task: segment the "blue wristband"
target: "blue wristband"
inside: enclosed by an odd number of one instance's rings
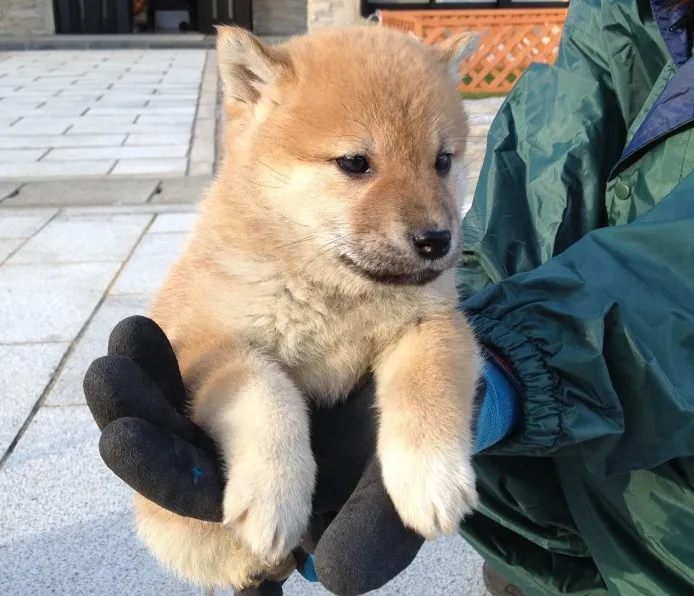
[[[497,443],[506,437],[513,427],[519,414],[516,392],[511,382],[503,370],[493,363],[486,361],[483,371],[483,375],[486,382],[487,390],[481,402],[473,448],[473,452],[477,453]]]

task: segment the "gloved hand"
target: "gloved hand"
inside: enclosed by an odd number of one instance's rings
[[[95,360],[85,375],[84,388],[89,409],[102,432],[99,445],[101,456],[111,470],[136,491],[157,504],[180,515],[210,521],[221,521],[224,479],[218,453],[211,439],[186,416],[186,394],[173,350],[162,330],[148,318],[134,315],[118,324],[110,336],[107,356]],[[373,409],[373,385],[369,378],[342,404],[330,409],[311,409],[312,446],[318,466],[317,490],[314,496],[312,524],[302,544],[294,552],[299,572],[310,581],[319,581],[329,592],[344,596],[363,594],[386,584],[413,561],[424,539],[403,526],[383,486],[378,462],[374,455],[376,431]],[[478,394],[476,452],[493,444],[507,435],[516,419],[515,390],[495,358],[487,363]],[[267,581],[257,589],[244,590],[239,596],[278,596],[283,593],[280,585]]]

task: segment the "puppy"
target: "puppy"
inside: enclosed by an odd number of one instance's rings
[[[308,526],[317,468],[310,447],[307,399],[328,407],[345,398],[367,373],[375,374],[379,420],[377,449],[386,489],[404,523],[427,538],[454,532],[476,503],[475,477],[470,462],[472,402],[480,366],[475,336],[457,310],[453,268],[461,252],[460,214],[465,182],[464,157],[468,127],[456,83],[460,63],[473,44],[472,35],[453,36],[437,46],[424,45],[410,36],[381,27],[357,26],[294,38],[285,45],[268,47],[242,29],[225,27],[218,30],[217,52],[226,112],[225,153],[216,179],[203,198],[193,235],[152,306],[151,314],[172,341],[192,403],[190,415],[218,444],[227,470],[223,525],[179,517],[137,496],[136,521],[140,536],[163,564],[186,579],[210,587],[245,588],[264,578],[284,579],[295,567],[291,552]]]

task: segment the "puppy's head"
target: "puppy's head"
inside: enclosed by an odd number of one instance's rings
[[[472,34],[457,35],[436,46],[425,45],[410,36],[386,28],[365,26],[321,32],[315,35],[295,38],[283,46],[266,46],[241,28],[220,28],[217,49],[220,73],[224,88],[227,123],[225,155],[220,179],[244,196],[248,211],[254,212],[256,232],[264,235],[278,256],[286,256],[299,268],[310,268],[313,275],[334,275],[380,283],[416,285],[426,284],[455,263],[460,251],[460,212],[464,191],[464,154],[468,128],[457,86],[460,64],[475,43]]]

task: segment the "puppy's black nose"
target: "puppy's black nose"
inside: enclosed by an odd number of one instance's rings
[[[425,229],[416,231],[413,236],[413,243],[419,254],[423,258],[430,260],[435,260],[443,257],[449,252],[451,241],[451,234],[449,230],[427,230]]]

